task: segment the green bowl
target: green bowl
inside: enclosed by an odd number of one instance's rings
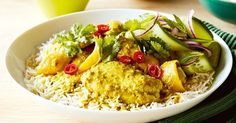
[[[230,0],[199,0],[200,3],[209,11],[214,15],[219,18],[225,21],[230,22],[236,24],[236,2],[230,2]]]

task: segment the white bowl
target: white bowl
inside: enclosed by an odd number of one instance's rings
[[[214,39],[219,42],[222,48],[222,54],[220,59],[220,63],[217,69],[216,77],[212,86],[207,92],[191,100],[166,107],[155,109],[146,110],[138,111],[124,111],[120,112],[114,111],[97,111],[85,109],[80,109],[60,104],[50,101],[38,96],[27,90],[24,84],[23,79],[24,78],[23,73],[25,69],[25,61],[28,56],[35,50],[35,47],[39,45],[43,42],[48,40],[53,34],[69,28],[73,24],[78,22],[82,24],[95,23],[106,23],[110,20],[122,20],[124,21],[131,18],[137,18],[141,14],[149,12],[154,13],[157,12],[144,10],[126,9],[109,9],[107,10],[96,10],[80,12],[52,19],[48,21],[36,26],[25,32],[15,39],[9,48],[6,57],[6,65],[9,72],[13,78],[20,86],[26,93],[32,95],[32,97],[38,99],[38,102],[43,103],[50,107],[54,107],[54,110],[58,110],[58,111],[63,113],[63,115],[68,115],[72,118],[77,120],[91,122],[146,122],[153,121],[168,117],[182,112],[189,109],[197,104],[206,98],[211,94],[225,81],[231,70],[232,66],[232,56],[230,51],[226,44],[220,37],[213,33],[214,35]]]

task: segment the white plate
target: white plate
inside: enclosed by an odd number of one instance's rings
[[[153,121],[171,116],[182,112],[194,106],[206,98],[220,86],[225,80],[229,74],[231,70],[232,66],[232,57],[231,53],[229,49],[223,40],[218,36],[214,33],[214,39],[219,42],[222,48],[222,54],[220,59],[220,63],[217,70],[217,76],[214,80],[212,87],[205,93],[197,97],[186,102],[177,104],[170,106],[157,109],[144,110],[140,111],[124,111],[120,112],[112,111],[97,111],[85,109],[80,109],[62,105],[45,99],[34,94],[27,90],[24,84],[23,79],[23,73],[25,69],[25,59],[34,51],[35,47],[43,42],[48,40],[53,34],[69,28],[73,24],[78,22],[82,24],[94,23],[97,24],[102,23],[106,23],[110,20],[120,20],[124,21],[133,18],[137,18],[141,14],[149,12],[157,13],[153,11],[130,9],[108,9],[106,10],[96,10],[80,12],[52,19],[48,21],[36,26],[25,32],[15,39],[9,48],[6,57],[6,65],[9,72],[13,78],[17,83],[25,92],[25,94],[30,94],[34,98],[38,99],[38,102],[42,103],[50,107],[54,107],[54,110],[60,111],[63,115],[67,115],[71,116],[71,118],[82,121],[97,122],[144,122]]]

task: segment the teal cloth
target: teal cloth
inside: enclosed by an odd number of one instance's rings
[[[225,82],[208,98],[196,106],[184,112],[168,118],[158,121],[156,122],[163,123],[188,123],[209,122],[224,122],[231,123],[236,121],[236,34],[231,34],[223,31],[217,28],[211,24],[206,22],[203,23],[207,26],[207,28],[214,32],[222,38],[227,44],[231,50],[232,54],[234,58],[233,64],[233,68],[229,76]]]

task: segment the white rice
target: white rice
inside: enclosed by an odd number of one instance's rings
[[[212,84],[213,78],[214,73],[199,73],[194,76],[191,80],[189,80],[185,86],[187,89],[187,91],[182,93],[177,92],[170,96],[168,100],[163,103],[154,102],[150,104],[144,105],[136,105],[132,104],[130,105],[124,104],[119,102],[119,97],[112,99],[108,99],[103,96],[105,95],[100,95],[96,100],[93,98],[97,96],[87,90],[82,84],[79,84],[77,88],[73,88],[73,92],[70,92],[71,87],[75,83],[71,83],[67,78],[69,77],[59,78],[60,81],[54,81],[52,76],[36,75],[36,68],[32,68],[28,65],[25,72],[25,83],[29,90],[38,95],[50,100],[66,105],[75,107],[91,109],[96,110],[104,110],[117,111],[128,110],[132,111],[137,110],[143,110],[154,109],[168,106],[173,105],[177,103],[185,102],[194,98],[202,94],[207,91]],[[39,47],[39,51],[36,56],[36,60],[37,62],[41,61],[46,54],[45,53],[46,49],[50,47],[53,42],[52,38],[49,42],[43,43],[41,47]]]

